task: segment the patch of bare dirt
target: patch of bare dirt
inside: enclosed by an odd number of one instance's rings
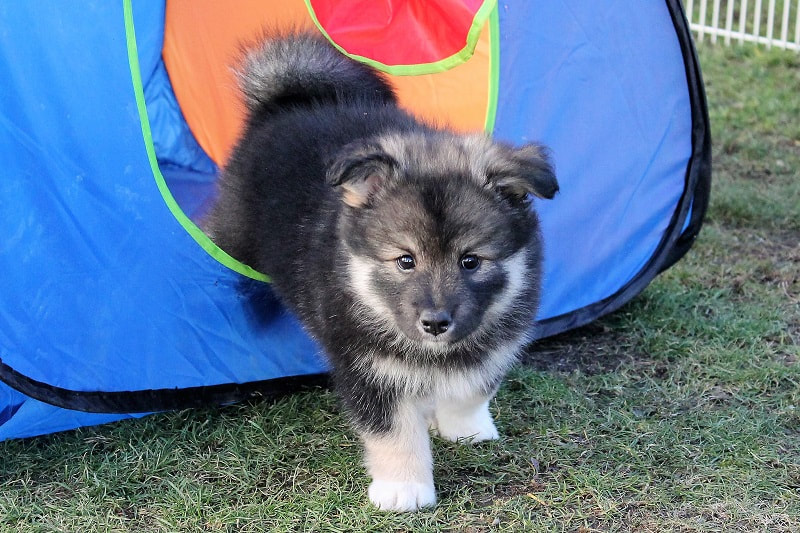
[[[616,370],[619,366],[641,356],[636,351],[634,341],[622,332],[612,329],[599,320],[580,328],[537,341],[527,348],[522,358],[522,363],[539,370],[569,373],[575,371],[590,375]]]

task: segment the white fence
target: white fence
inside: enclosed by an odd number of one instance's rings
[[[707,39],[716,43],[720,38],[726,44],[752,42],[793,50],[800,52],[800,0],[683,0],[691,28],[695,33],[697,43]]]

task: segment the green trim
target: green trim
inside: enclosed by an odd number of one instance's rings
[[[387,65],[367,57],[349,53],[333,40],[321,24],[317,18],[310,0],[304,0],[311,18],[321,33],[340,51],[351,58],[371,66],[379,70],[392,75],[403,76],[430,74],[441,72],[451,69],[467,61],[474,53],[477,42],[483,26],[490,14],[496,12],[497,0],[486,0],[476,13],[467,36],[467,44],[458,52],[446,58],[430,63],[399,65]]]
[[[491,12],[489,20],[490,44],[490,57],[489,88],[487,100],[487,111],[484,129],[487,134],[492,135],[495,125],[499,91],[499,58],[500,54],[499,35],[499,14],[497,6]]]
[[[155,181],[165,203],[177,221],[204,250],[223,265],[243,275],[255,280],[269,282],[269,277],[236,260],[221,249],[193,222],[186,215],[178,205],[170,191],[159,168],[156,156],[144,97],[144,93],[140,70],[134,26],[131,0],[123,0],[125,26],[128,56],[133,86],[146,150]]]

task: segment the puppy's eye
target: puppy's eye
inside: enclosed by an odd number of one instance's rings
[[[470,254],[466,254],[461,258],[460,263],[462,268],[466,270],[474,270],[478,268],[480,264],[480,260],[477,256]]]
[[[414,257],[406,254],[399,257],[396,261],[398,268],[403,271],[407,271],[411,270],[415,268],[416,264]]]

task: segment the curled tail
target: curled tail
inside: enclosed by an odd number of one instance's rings
[[[395,97],[392,88],[377,71],[346,56],[333,47],[322,35],[308,32],[299,32],[268,39],[246,53],[237,75],[250,113],[268,112],[290,105],[308,105],[315,103],[357,101],[395,102]]]

